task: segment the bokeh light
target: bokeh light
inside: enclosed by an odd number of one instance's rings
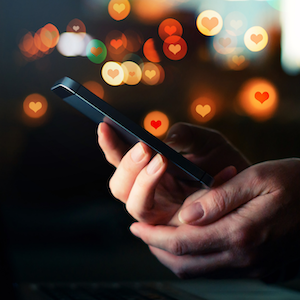
[[[130,30],[126,30],[124,33],[127,39],[127,44],[126,49],[131,52],[137,52],[141,47],[143,43],[143,39],[142,35],[136,32],[137,31]]]
[[[46,24],[41,30],[40,36],[41,40],[46,47],[52,48],[56,46],[59,40],[59,36],[60,37],[58,29],[53,24],[49,23],[50,24]]]
[[[232,53],[236,48],[237,44],[237,39],[236,37],[231,35],[226,31],[221,31],[219,34],[214,37],[213,41],[213,45],[216,51],[221,54],[225,54],[224,55]]]
[[[90,61],[91,61],[94,63],[98,64],[102,63],[105,59],[107,55],[107,49],[105,45],[102,41],[95,39],[94,39],[90,41],[86,47],[86,54]]]
[[[164,40],[170,36],[174,35],[178,36],[182,36],[183,32],[183,30],[182,25],[175,19],[169,18],[165,20],[159,25],[158,32],[161,39]]]
[[[86,28],[84,23],[80,20],[76,18],[72,20],[68,23],[66,30],[68,32],[82,34],[83,37],[86,32]]]
[[[59,41],[57,45],[57,50],[63,55],[68,57],[72,57],[81,55],[84,51],[86,46],[82,38],[79,34],[69,32],[66,32],[62,33]]]
[[[117,30],[113,30],[106,36],[105,43],[107,48],[109,52],[116,54],[120,54],[121,53],[126,49],[127,45],[127,39],[125,35],[121,32]]]
[[[108,7],[108,11],[111,17],[115,20],[119,21],[124,19],[129,15],[131,7],[129,1],[127,0],[111,0],[109,3]]]
[[[85,87],[90,91],[100,98],[103,99],[104,99],[104,90],[102,86],[98,82],[94,81],[88,81],[83,84],[84,88]]]
[[[281,10],[282,1],[285,1],[283,0],[267,0],[268,4],[274,8],[278,10]]]
[[[265,29],[259,26],[254,26],[247,30],[246,34],[245,32],[244,41],[246,46],[249,50],[253,52],[257,52],[262,50],[267,46],[268,42],[268,35]]]
[[[159,81],[156,83],[159,84],[163,83],[163,82],[165,78],[165,71],[163,67],[159,64],[156,64],[156,65],[159,70]]]
[[[233,56],[228,56],[228,65],[230,69],[238,71],[242,70],[249,66],[249,60],[247,60],[245,56],[241,54],[240,55],[236,54],[231,55]]]
[[[213,36],[219,33],[221,30],[223,26],[223,20],[220,14],[213,10],[206,10],[199,14],[196,21],[196,25],[199,31],[204,35],[209,36]]]
[[[153,111],[149,113],[148,113],[144,119],[144,120],[143,124],[145,129],[152,134],[157,137],[161,137],[162,136],[168,131],[169,127],[169,119],[166,114],[163,113],[159,111]]]
[[[42,117],[46,112],[48,107],[48,103],[45,97],[39,94],[35,93],[34,94],[30,94],[30,95],[26,97],[23,103],[23,109],[27,116],[34,119]]]
[[[159,83],[160,79],[160,70],[156,64],[152,63],[146,63],[143,65],[142,72],[142,82],[148,85],[155,85]]]
[[[216,112],[216,105],[214,101],[210,98],[206,97],[200,97],[195,100],[192,103],[190,107],[190,112],[194,120],[198,122],[203,123],[207,122],[210,120],[215,116]]]
[[[174,6],[172,2],[174,1],[150,0],[152,1],[146,0],[137,0],[139,1],[135,1],[133,6],[133,10],[135,14],[139,20],[141,22],[149,24],[150,23],[155,23],[161,20],[171,13],[170,12],[174,9]]]
[[[28,58],[34,58],[34,57],[39,51],[39,50],[35,44],[34,37],[32,33],[31,32],[27,32],[23,37],[20,42],[19,44],[19,48],[24,56]]]
[[[155,39],[151,38],[144,43],[143,50],[144,56],[150,61],[156,63],[160,62],[161,60],[155,46],[154,40]]]
[[[143,59],[141,57],[134,53],[129,53],[124,56],[122,61],[124,62],[127,61],[132,61],[138,64],[138,65],[142,65],[143,63]]]
[[[164,40],[163,49],[164,53],[169,59],[174,60],[179,60],[183,58],[186,55],[187,51],[187,45],[184,39],[178,36],[177,36],[174,35],[169,37]]]
[[[102,68],[101,73],[103,80],[108,84],[113,86],[117,86],[122,84],[124,79],[124,73],[123,68],[122,68],[120,63],[110,61],[105,63]]]
[[[242,86],[238,99],[240,107],[250,116],[254,119],[261,121],[267,120],[273,116],[278,106],[278,94],[277,90],[273,84],[266,79],[258,78],[254,78],[249,80]]]
[[[50,48],[43,43],[40,36],[41,32],[41,29],[39,29],[34,35],[34,43],[35,45],[39,50],[40,51],[44,53],[46,53]]]
[[[229,13],[226,17],[224,23],[225,30],[230,34],[233,35],[238,36],[242,34],[246,31],[248,22],[247,21],[247,17],[246,19],[245,15],[240,12],[236,11]]]
[[[134,62],[130,61],[126,61],[122,63],[121,67],[123,68],[124,74],[124,80],[123,78],[124,83],[128,84],[129,85],[134,85],[138,84],[141,80],[142,76],[142,72],[140,67]]]

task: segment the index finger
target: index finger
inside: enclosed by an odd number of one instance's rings
[[[130,228],[132,233],[143,240],[147,245],[164,250],[174,255],[179,256],[190,254],[203,254],[219,252],[229,249],[229,245],[227,237],[222,235],[221,229],[216,230],[212,224],[204,227],[188,225],[184,225],[177,227],[161,225],[154,226],[144,223],[133,223]]]
[[[121,160],[125,153],[129,150],[130,146],[121,140],[110,126],[104,122],[103,122],[98,125],[98,131],[97,129],[98,137],[98,141],[99,145],[103,151],[106,158],[108,162],[116,167],[118,166]]]

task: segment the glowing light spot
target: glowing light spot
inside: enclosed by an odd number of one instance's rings
[[[46,46],[50,48],[52,48],[56,46],[59,40],[60,35],[58,30],[54,25],[49,23],[50,24],[45,25],[41,30],[40,36],[42,43]]]
[[[237,71],[242,70],[249,66],[249,62],[244,55],[233,54],[233,55],[228,57],[228,65],[232,70],[236,70]]]
[[[94,81],[89,81],[87,82],[86,82],[82,85],[85,87],[97,96],[102,99],[104,98],[104,90],[103,88],[98,82]]]
[[[102,77],[105,82],[110,85],[115,86],[121,85],[124,79],[124,71],[120,64],[116,62],[106,62],[103,66],[101,71]]]
[[[142,74],[142,81],[148,85],[155,85],[159,83],[160,79],[160,71],[156,64],[152,63],[145,63],[143,67]]]
[[[163,113],[159,111],[154,111],[149,113],[148,113],[144,120],[143,124],[145,129],[152,134],[157,137],[161,137],[162,136],[166,133],[169,128],[169,120],[166,114]]]
[[[43,43],[40,36],[41,34],[41,29],[40,29],[35,33],[34,38],[34,43],[37,48],[42,52],[47,52],[50,48]]]
[[[35,57],[39,52],[39,50],[35,44],[34,38],[31,32],[27,32],[21,40],[19,44],[19,47],[23,55],[28,58],[34,59]]]
[[[107,49],[105,45],[102,41],[95,39],[94,39],[90,41],[86,47],[86,54],[90,61],[91,61],[94,63],[98,64],[102,63],[105,59],[107,55]]]
[[[171,36],[165,39],[163,46],[163,50],[165,55],[170,59],[173,60],[179,60],[183,58],[186,55],[187,51],[187,45],[184,39],[178,36],[174,36]]]
[[[143,43],[143,39],[142,35],[137,33],[137,32],[130,30],[126,30],[124,33],[127,39],[127,44],[126,49],[131,52],[137,52],[141,47]]]
[[[245,32],[244,41],[246,46],[249,50],[253,52],[257,52],[262,50],[267,46],[268,42],[268,35],[265,29],[259,26],[254,26],[247,30],[246,34]]]
[[[62,33],[59,41],[57,45],[57,50],[63,55],[68,57],[72,57],[77,56],[82,54],[82,53],[85,49],[85,44],[80,34],[73,33],[69,32],[64,32],[66,33]]]
[[[221,30],[223,26],[223,20],[220,14],[215,11],[211,10],[206,10],[201,13],[198,17],[196,21],[196,25],[199,31],[204,35],[209,36],[213,36],[219,33]]]
[[[234,36],[229,35],[227,31],[221,31],[219,34],[214,37],[213,41],[213,45],[215,49],[218,53],[226,55],[227,54],[231,53],[236,49],[237,43],[237,38]]]
[[[171,18],[167,18],[169,19],[164,20],[159,26],[158,32],[161,39],[164,40],[168,37],[174,35],[178,36],[182,36],[183,32],[183,30],[182,25],[176,20]]]
[[[246,31],[247,27],[247,19],[244,14],[240,13],[242,12],[235,11],[230,13],[226,16],[224,23],[225,30],[230,34],[236,36],[238,36],[242,34]]]
[[[124,83],[128,84],[129,85],[135,85],[139,83],[142,77],[142,72],[139,66],[135,63],[131,61],[126,61],[122,63],[121,67],[123,68],[124,74]]]
[[[165,72],[163,68],[160,64],[156,64],[157,68],[159,69],[159,73],[160,77],[158,83],[156,84],[160,84],[163,83],[163,82],[165,78]]]
[[[129,1],[127,0],[111,0],[109,3],[108,7],[108,11],[111,17],[117,21],[122,20],[126,18],[130,12],[131,7]]]
[[[145,42],[143,49],[144,54],[147,59],[152,62],[160,62],[160,58],[157,51],[155,47],[154,40],[152,37]]]
[[[211,99],[207,97],[200,97],[193,101],[190,107],[190,111],[193,118],[197,121],[201,123],[203,123],[207,122],[212,119],[215,115],[216,111],[216,107],[215,102]]]
[[[105,40],[105,43],[109,52],[111,52],[115,54],[119,54],[123,52],[126,49],[127,45],[127,39],[125,35],[121,32],[116,30],[112,30],[107,36]]]
[[[23,103],[23,107],[25,114],[32,118],[39,118],[43,116],[46,113],[48,105],[46,98],[39,94],[35,93],[26,97]]]
[[[138,65],[142,65],[143,63],[143,59],[139,56],[137,54],[131,53],[126,54],[123,58],[123,61],[132,61],[138,64]]]
[[[152,0],[151,1],[147,0],[139,0],[134,2],[133,8],[134,12],[141,22],[146,23],[154,23],[164,18],[173,10],[173,5],[172,1]]]
[[[283,4],[282,0],[267,0],[268,4],[274,8],[278,10],[281,10],[282,2]]]
[[[86,28],[84,23],[80,20],[76,18],[72,20],[71,20],[67,26],[66,31],[69,32],[74,33],[78,33],[82,34],[82,38],[86,32]]]
[[[267,120],[273,116],[277,108],[278,104],[278,94],[276,89],[274,85],[270,82],[264,79],[259,78],[255,78],[248,81],[243,85],[239,94],[239,103],[242,109],[250,116],[254,119],[261,121]]]

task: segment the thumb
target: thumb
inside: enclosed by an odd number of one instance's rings
[[[257,184],[256,186],[252,186],[251,182],[258,182],[253,179],[255,175],[255,171],[253,172],[251,167],[250,167],[237,175],[223,184],[209,191],[189,205],[185,207],[179,212],[178,217],[181,223],[184,223],[194,225],[206,225],[212,223],[254,198],[261,194],[263,191],[262,185]]]

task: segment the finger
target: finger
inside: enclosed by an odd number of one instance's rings
[[[139,142],[131,149],[125,155],[120,162],[116,170],[111,178],[109,183],[110,189],[113,195],[118,199],[125,203],[126,203],[131,190],[138,175],[148,163],[151,158],[152,150],[147,146],[143,143]]]
[[[253,168],[249,168],[244,171],[222,185],[211,190],[195,201],[190,205],[182,209],[179,213],[178,217],[182,223],[197,225],[206,225],[214,222],[242,205],[264,193],[264,183],[260,184],[256,175],[257,175]]]
[[[140,221],[155,224],[162,222],[166,222],[170,220],[165,220],[166,216],[170,216],[170,205],[167,205],[168,201],[164,206],[164,199],[159,199],[160,203],[155,203],[154,197],[155,195],[155,190],[159,182],[167,167],[167,162],[165,158],[160,154],[156,154],[146,167],[138,174],[130,191],[130,193],[126,204],[126,208],[130,214],[136,219]],[[172,210],[175,210],[174,206]]]
[[[222,229],[210,225],[205,227],[186,225],[182,225],[178,227],[166,226],[160,225],[154,226],[144,223],[133,223],[130,228],[132,233],[143,240],[146,244],[166,251],[176,256],[180,256],[188,254],[193,254],[197,253],[200,254],[223,251],[228,249],[230,246],[226,237],[226,233],[222,232]]]
[[[237,173],[237,171],[235,167],[233,166],[228,166],[220,172],[214,177],[214,187],[217,187],[221,185],[229,180],[234,177]]]
[[[186,123],[177,123],[171,127],[164,142],[172,148],[178,152],[191,153],[197,152],[198,155],[206,155],[210,151],[212,147],[216,146],[222,142],[225,142],[225,139],[217,132],[213,130],[198,126],[194,126],[190,124]],[[212,141],[215,143],[208,147],[208,142]]]
[[[178,152],[185,153],[185,157],[200,167],[211,175],[214,176],[227,166],[232,165],[236,167],[239,173],[250,165],[250,164],[244,156],[236,149],[235,149],[223,135],[217,131],[210,129],[185,123],[177,123],[171,127],[164,142]]]
[[[107,124],[103,122],[99,124],[97,132],[98,134],[98,142],[100,147],[101,147],[108,162],[116,167],[118,166],[124,154],[128,151],[129,147],[129,146],[120,139],[112,128]]]
[[[166,251],[150,246],[149,248],[153,255],[155,255],[160,262],[167,267],[180,278],[185,279],[189,279],[203,275],[206,275],[220,269],[226,268],[229,264],[230,266],[231,257],[228,251],[214,253],[210,254],[202,255],[186,255],[178,257]]]

